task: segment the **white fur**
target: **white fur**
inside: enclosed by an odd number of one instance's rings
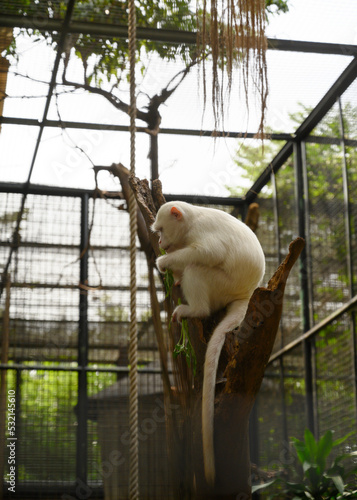
[[[219,210],[194,206],[180,201],[167,203],[159,209],[152,230],[160,233],[160,246],[168,252],[156,260],[160,272],[170,269],[181,284],[182,290],[187,303],[176,307],[172,318],[179,320],[189,317],[205,317],[227,306],[227,314],[214,331],[208,344],[205,361],[202,402],[202,428],[205,475],[209,484],[213,485],[215,478],[214,443],[214,406],[216,375],[219,358],[227,333],[239,325],[244,318],[250,297],[263,278],[265,267],[264,255],[260,244],[254,233],[244,224],[230,215]]]

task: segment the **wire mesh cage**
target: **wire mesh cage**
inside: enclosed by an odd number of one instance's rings
[[[99,195],[92,168],[88,168],[88,156],[99,161],[105,158],[108,144],[121,133],[120,153],[128,141],[127,118],[94,95],[102,123],[94,123],[98,116],[77,90],[53,95],[46,77],[30,84],[25,77],[6,103],[8,118],[1,116],[0,148],[8,159],[3,178],[14,182],[0,182],[0,264],[2,268],[0,442],[5,452],[0,459],[4,498],[82,499],[95,498],[114,500],[129,498],[129,422],[130,366],[128,354],[130,292],[129,217],[119,183],[115,180],[118,192]],[[321,87],[312,88],[313,77],[305,68],[306,57],[288,44],[281,59],[273,52],[268,56],[281,75],[270,99],[279,103],[281,88],[287,88],[285,65],[310,92],[313,109],[307,106],[288,119],[287,110],[276,109],[272,120],[277,131],[284,125],[285,133],[272,133],[272,141],[279,139],[278,147],[267,153],[265,169],[258,178],[256,169],[244,196],[221,199],[222,191],[235,194],[235,173],[212,170],[203,182],[202,170],[192,173],[192,193],[182,193],[176,197],[217,208],[244,219],[250,203],[258,203],[260,213],[257,234],[266,255],[265,286],[288,251],[289,243],[297,236],[303,236],[307,243],[300,260],[291,272],[285,292],[283,313],[274,349],[250,420],[251,459],[261,472],[287,470],[288,479],[293,478],[298,463],[289,443],[292,436],[302,436],[307,426],[319,437],[332,429],[337,439],[356,429],[357,400],[356,365],[357,209],[355,197],[357,186],[357,76],[356,51],[341,53],[343,44],[327,55],[336,63]],[[171,413],[180,422],[180,407],[165,405],[161,366],[151,308],[147,259],[138,240],[136,245],[139,378],[139,466],[140,498],[157,499],[178,498],[171,469],[167,425]],[[241,151],[239,167],[245,168],[241,133],[223,134],[213,143],[210,133],[199,130],[203,122],[192,81],[186,81],[172,99],[174,113],[161,112],[167,128],[161,130],[162,179],[190,176],[192,149],[203,162],[226,142],[228,159]],[[95,10],[85,33],[86,20],[82,2],[76,2],[68,37],[78,37],[78,48],[86,37],[94,47],[116,39],[128,14],[122,3],[108,1]],[[159,62],[154,55],[149,57],[147,71],[143,71],[140,105],[179,70],[172,51],[170,59]],[[38,1],[28,6],[29,24],[43,20],[42,30],[52,30],[56,46],[67,3]],[[17,165],[34,162],[33,150],[63,188],[26,183],[26,177],[17,171]],[[41,78],[51,70],[55,54],[49,45],[38,64]],[[0,11],[11,25],[12,16],[22,15],[20,1],[0,5]],[[171,10],[164,12],[166,28],[172,30],[178,7],[174,1]],[[137,150],[141,165],[148,166],[146,135]],[[20,69],[25,57],[32,57],[31,51],[21,53],[9,72],[9,79]],[[316,73],[326,64],[322,54],[309,54]],[[65,184],[80,179],[91,188],[74,189]],[[90,148],[89,154],[80,156],[71,141]],[[27,43],[36,39],[22,18]],[[179,163],[171,156],[172,144],[182,152]],[[164,295],[158,275],[154,280],[161,303]],[[195,21],[186,13],[182,21],[190,31]],[[44,168],[31,179],[43,182],[48,172]],[[251,156],[257,154],[257,140],[252,133]],[[144,11],[141,28],[153,28]],[[168,49],[161,39],[154,43],[159,52]],[[355,435],[344,446],[356,449]],[[66,120],[73,129],[70,136],[64,131]],[[83,120],[91,123],[76,122],[79,108]],[[78,67],[73,67],[71,77],[80,75]],[[12,140],[11,127],[16,127],[17,139]],[[248,119],[241,113],[239,127]],[[48,102],[48,114],[40,121]],[[204,123],[213,125],[211,114]],[[180,39],[173,50],[181,50]],[[325,57],[332,47],[324,47]],[[314,44],[305,50],[317,50]],[[16,455],[16,469],[11,461]]]

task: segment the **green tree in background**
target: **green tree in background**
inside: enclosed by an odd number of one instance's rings
[[[323,144],[306,142],[306,147],[308,178],[309,182],[309,196],[312,200],[326,196],[331,199],[337,197],[342,200],[342,152],[340,144]],[[248,180],[250,185],[256,179],[258,174],[266,168],[284,144],[284,141],[272,141],[264,143],[264,149],[261,145],[253,146],[246,140],[238,148],[235,161],[238,167],[242,169],[242,177]],[[316,136],[335,139],[339,139],[341,135],[340,128],[340,120],[338,110],[332,110],[319,124],[312,132],[310,136]],[[344,120],[345,138],[357,138],[357,107],[353,107],[350,103],[346,103],[343,110]],[[357,181],[357,149],[353,147],[346,147],[347,166],[350,184]],[[312,109],[300,104],[301,110],[291,115],[291,119],[296,126],[300,125]],[[288,171],[288,176],[293,183],[294,176],[293,162],[291,158],[282,168]],[[244,187],[238,186],[232,188],[227,186],[233,196],[243,196],[246,191]],[[279,187],[279,196],[284,197],[284,189],[291,189],[286,184]],[[260,197],[271,196],[271,188],[261,193]],[[276,176],[278,181],[280,172]]]
[[[74,49],[76,57],[82,60],[84,66],[88,67],[88,61],[91,56],[95,58],[86,77],[90,82],[93,78],[99,85],[105,79],[110,83],[114,77],[119,83],[123,77],[123,72],[127,77],[128,65],[128,45],[125,38],[109,38],[105,36],[98,36],[94,37],[84,34],[77,34],[69,37],[66,50]],[[164,0],[160,2],[153,0],[141,0],[137,5],[136,14],[137,26],[158,29],[197,32],[200,9],[196,13],[193,3],[187,0]],[[97,22],[103,20],[106,24],[114,17],[115,25],[127,26],[128,22],[128,11],[126,3],[115,0],[77,0],[75,7],[75,17],[76,21]],[[162,58],[168,60],[175,60],[180,58],[186,63],[190,63],[196,54],[196,48],[192,44],[180,43],[164,43],[151,40],[137,40],[138,62],[144,66],[144,53],[155,52]],[[63,1],[56,2],[20,0],[14,3],[8,0],[6,7],[6,13],[29,17],[42,12],[44,16],[53,19],[63,19],[67,8],[67,2]],[[59,34],[46,30],[46,23],[43,23],[44,27],[35,31],[21,29],[16,33],[9,51],[13,56],[17,56],[17,47],[16,40],[24,31],[37,36],[56,48]],[[288,0],[266,0],[266,8],[267,14],[283,13],[288,11]]]
[[[308,187],[310,240],[314,261],[317,292],[328,292],[328,286],[326,279],[332,269],[337,270],[339,285],[330,290],[333,299],[340,301],[346,294],[347,281],[344,206],[343,177],[343,154],[339,139],[341,135],[339,113],[337,107],[332,109],[312,132],[311,136],[335,139],[335,143],[321,143],[306,142],[306,154]],[[296,211],[294,205],[294,167],[293,160],[291,156],[286,163],[276,174],[277,196],[280,211],[279,218],[279,228],[283,238],[285,233],[288,241],[291,237],[296,223]],[[238,149],[236,163],[243,171],[243,176],[251,182],[255,180],[258,172],[262,171],[276,155],[283,143],[270,141],[263,148],[243,143]],[[356,238],[355,227],[356,208],[353,193],[357,185],[357,147],[346,146],[346,155],[352,219],[351,229],[353,242]],[[345,138],[357,138],[357,108],[347,102],[343,108]],[[301,110],[290,117],[297,126],[301,124],[311,110],[301,104]],[[269,204],[263,201],[272,197],[272,185],[258,196],[265,210],[269,210]],[[244,195],[244,188],[232,188],[231,193],[235,195]]]
[[[339,110],[335,105],[310,135],[326,139],[326,143],[305,142],[309,208],[308,225],[308,242],[311,249],[311,275],[313,296],[311,305],[314,323],[318,323],[349,299],[349,277],[347,271],[347,253],[345,223],[345,203],[342,174],[344,163],[343,150],[340,143],[341,132]],[[355,426],[354,402],[354,388],[350,381],[353,353],[350,348],[353,331],[347,314],[323,329],[315,338],[316,382],[320,432],[326,431],[334,426],[338,438]],[[275,175],[279,219],[278,223],[280,246],[287,245],[297,234],[297,214],[294,188],[295,180],[293,155]],[[268,142],[263,148],[252,146],[246,141],[238,148],[236,161],[251,185],[279,151],[284,143]],[[276,223],[272,197],[274,187],[270,184],[259,195],[257,201],[260,205],[261,223],[258,230],[258,235],[267,256],[267,266],[273,254],[277,252],[276,239]],[[304,382],[295,373],[303,373],[303,360],[289,355],[284,363],[285,375],[284,383],[289,432],[297,425],[294,420],[299,394],[302,399],[305,392]],[[354,275],[357,271],[356,251],[357,247],[357,208],[355,196],[357,185],[357,147],[347,144],[346,152],[349,192],[351,232]],[[282,329],[285,340],[293,330],[292,338],[296,338],[293,328],[294,322],[299,322],[300,311],[296,308],[300,290],[299,279],[286,296]],[[346,139],[357,139],[357,107],[346,101],[343,106],[344,127]],[[262,447],[267,454],[266,464],[272,462],[276,456],[274,449],[269,456],[269,431],[273,436],[277,426],[270,423],[271,413],[265,412],[260,417],[267,433],[261,438],[264,443]],[[290,117],[297,126],[301,124],[311,110],[301,105],[301,110]],[[231,191],[241,196],[246,192],[239,187]],[[295,294],[295,301],[289,304],[291,294]],[[290,371],[295,375],[291,378],[287,375]],[[298,426],[293,433],[299,433]],[[335,405],[340,409],[336,413]],[[278,441],[273,439],[271,445]],[[272,224],[267,228],[269,220]]]

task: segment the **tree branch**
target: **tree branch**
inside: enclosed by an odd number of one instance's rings
[[[112,93],[103,89],[89,85],[88,83],[82,83],[74,82],[67,80],[66,73],[66,66],[65,66],[62,77],[62,83],[65,85],[71,86],[77,89],[82,89],[91,93],[103,96],[105,98],[117,109],[128,115],[129,115],[129,105],[123,101],[118,97]],[[147,123],[149,118],[149,113],[137,110],[137,118]]]
[[[299,256],[305,244],[303,238],[297,238],[289,245],[289,253],[270,280],[266,288],[257,288],[251,297],[246,315],[244,320],[238,329],[232,332],[233,336],[230,340],[233,351],[226,370],[227,383],[224,389],[224,393],[239,393],[250,394],[254,399],[260,387],[273,347],[281,316],[284,292],[287,279],[291,270]]]
[[[220,498],[221,494],[228,498],[236,499],[238,493],[244,493],[248,499],[251,494],[248,425],[250,412],[260,387],[273,346],[281,316],[284,290],[289,273],[303,249],[304,243],[303,238],[298,238],[290,244],[288,255],[269,282],[267,288],[258,288],[251,297],[245,318],[240,327],[227,335],[225,346],[219,364],[219,370],[224,370],[224,383],[216,383],[215,436],[216,483],[213,491],[204,480],[201,429],[201,407],[203,367],[207,340],[224,314],[224,310],[202,321],[196,319],[188,321],[191,341],[195,350],[197,361],[197,371],[192,392],[192,374],[184,361],[178,357],[173,361],[177,371],[175,378],[177,394],[184,415],[179,428],[174,432],[175,451],[187,464],[180,473],[187,488],[193,486],[192,474],[195,478],[196,499]],[[164,201],[160,180],[155,182],[152,196],[148,181],[130,177],[129,183],[132,188],[146,223],[150,228],[155,218],[157,210]],[[257,224],[258,206],[252,205],[248,219],[253,227]],[[157,235],[152,235],[156,255],[158,255]],[[178,333],[173,329],[171,335],[172,341]],[[174,464],[178,464],[173,456]]]
[[[260,215],[259,210],[259,205],[256,203],[251,203],[248,208],[248,212],[245,221],[244,221],[247,226],[255,233],[258,227],[259,215]]]

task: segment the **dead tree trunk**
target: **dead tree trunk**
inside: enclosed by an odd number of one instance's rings
[[[197,370],[195,378],[184,360],[180,356],[173,360],[175,380],[175,388],[170,390],[170,404],[174,400],[180,404],[180,418],[175,418],[172,426],[173,411],[166,416],[171,421],[168,430],[173,434],[167,438],[173,447],[170,451],[177,498],[220,499],[245,500],[251,498],[249,443],[248,427],[250,413],[260,387],[266,366],[271,354],[281,315],[285,285],[290,271],[300,254],[304,245],[304,239],[298,238],[290,244],[288,255],[269,282],[267,288],[257,288],[250,301],[244,321],[239,328],[228,334],[220,360],[217,378],[214,427],[215,439],[216,482],[214,489],[209,488],[205,480],[203,466],[201,424],[201,409],[203,368],[206,346],[216,324],[225,313],[222,311],[203,321],[197,320],[189,320],[190,339],[196,353],[197,363]],[[136,178],[131,178],[130,183],[147,226],[151,225],[155,218],[157,209],[165,202],[159,181],[154,182],[152,194],[147,180],[141,181]],[[176,345],[180,334],[176,324],[171,331],[171,344]],[[180,291],[175,289],[173,300],[177,300]],[[169,315],[172,310],[172,303],[166,303]],[[153,246],[157,254],[157,241],[153,241]]]

